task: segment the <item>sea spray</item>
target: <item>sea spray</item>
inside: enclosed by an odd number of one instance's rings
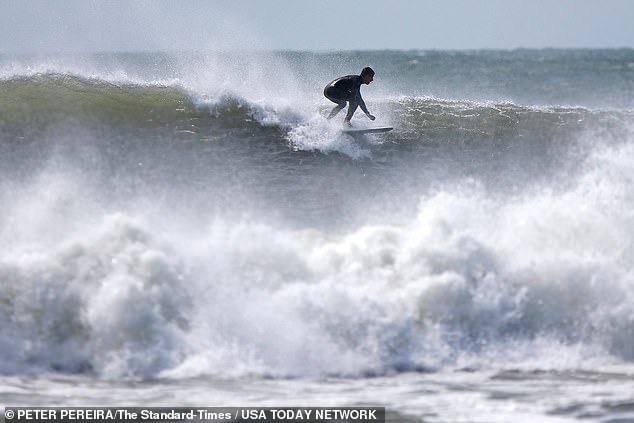
[[[632,358],[632,194],[630,161],[632,138],[631,86],[572,65],[543,72],[542,54],[568,64],[578,60],[567,52],[523,52],[458,54],[409,52],[261,54],[104,55],[64,60],[2,58],[0,109],[0,241],[0,306],[5,317],[0,332],[14,347],[1,352],[3,375],[79,374],[114,380],[267,377],[271,379],[384,376],[412,372],[435,374],[466,368],[478,372],[515,370],[567,372],[587,366],[630,365]],[[320,93],[325,82],[369,64],[378,71],[376,80],[362,92],[371,111],[396,129],[388,134],[357,139],[340,135],[338,122],[325,120],[320,111],[330,106]],[[598,52],[580,57],[596,64],[615,60],[617,72],[629,72],[627,52]],[[447,71],[472,69],[455,63],[473,60],[486,65],[476,81]],[[549,79],[517,81],[518,70],[538,70]],[[370,124],[361,116],[354,116],[353,125]],[[420,64],[399,69],[415,56]]]

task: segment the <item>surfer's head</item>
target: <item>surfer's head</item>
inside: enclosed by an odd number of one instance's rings
[[[363,68],[360,75],[364,84],[368,84],[372,81],[375,74],[375,73],[372,68],[368,67],[364,67],[366,68]]]

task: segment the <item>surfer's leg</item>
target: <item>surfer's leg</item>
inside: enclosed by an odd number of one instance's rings
[[[346,101],[341,101],[334,107],[328,116],[327,119],[330,119],[337,115],[346,105]]]
[[[350,122],[358,106],[358,103],[355,101],[351,101],[350,100],[347,114],[344,120],[344,122]]]
[[[325,97],[331,101],[337,104],[330,113],[327,118],[330,119],[337,115],[347,104],[347,99],[344,93],[332,86],[325,87],[324,93]]]

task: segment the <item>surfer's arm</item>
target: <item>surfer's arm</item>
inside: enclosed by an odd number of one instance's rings
[[[364,101],[361,96],[360,91],[358,94],[358,105],[370,120],[375,120],[375,117],[371,114],[370,113],[367,108]]]

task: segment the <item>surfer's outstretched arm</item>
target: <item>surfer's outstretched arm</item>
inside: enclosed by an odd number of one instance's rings
[[[358,98],[358,104],[359,106],[368,118],[373,121],[375,118],[368,110],[361,96],[360,92],[359,91]]]

